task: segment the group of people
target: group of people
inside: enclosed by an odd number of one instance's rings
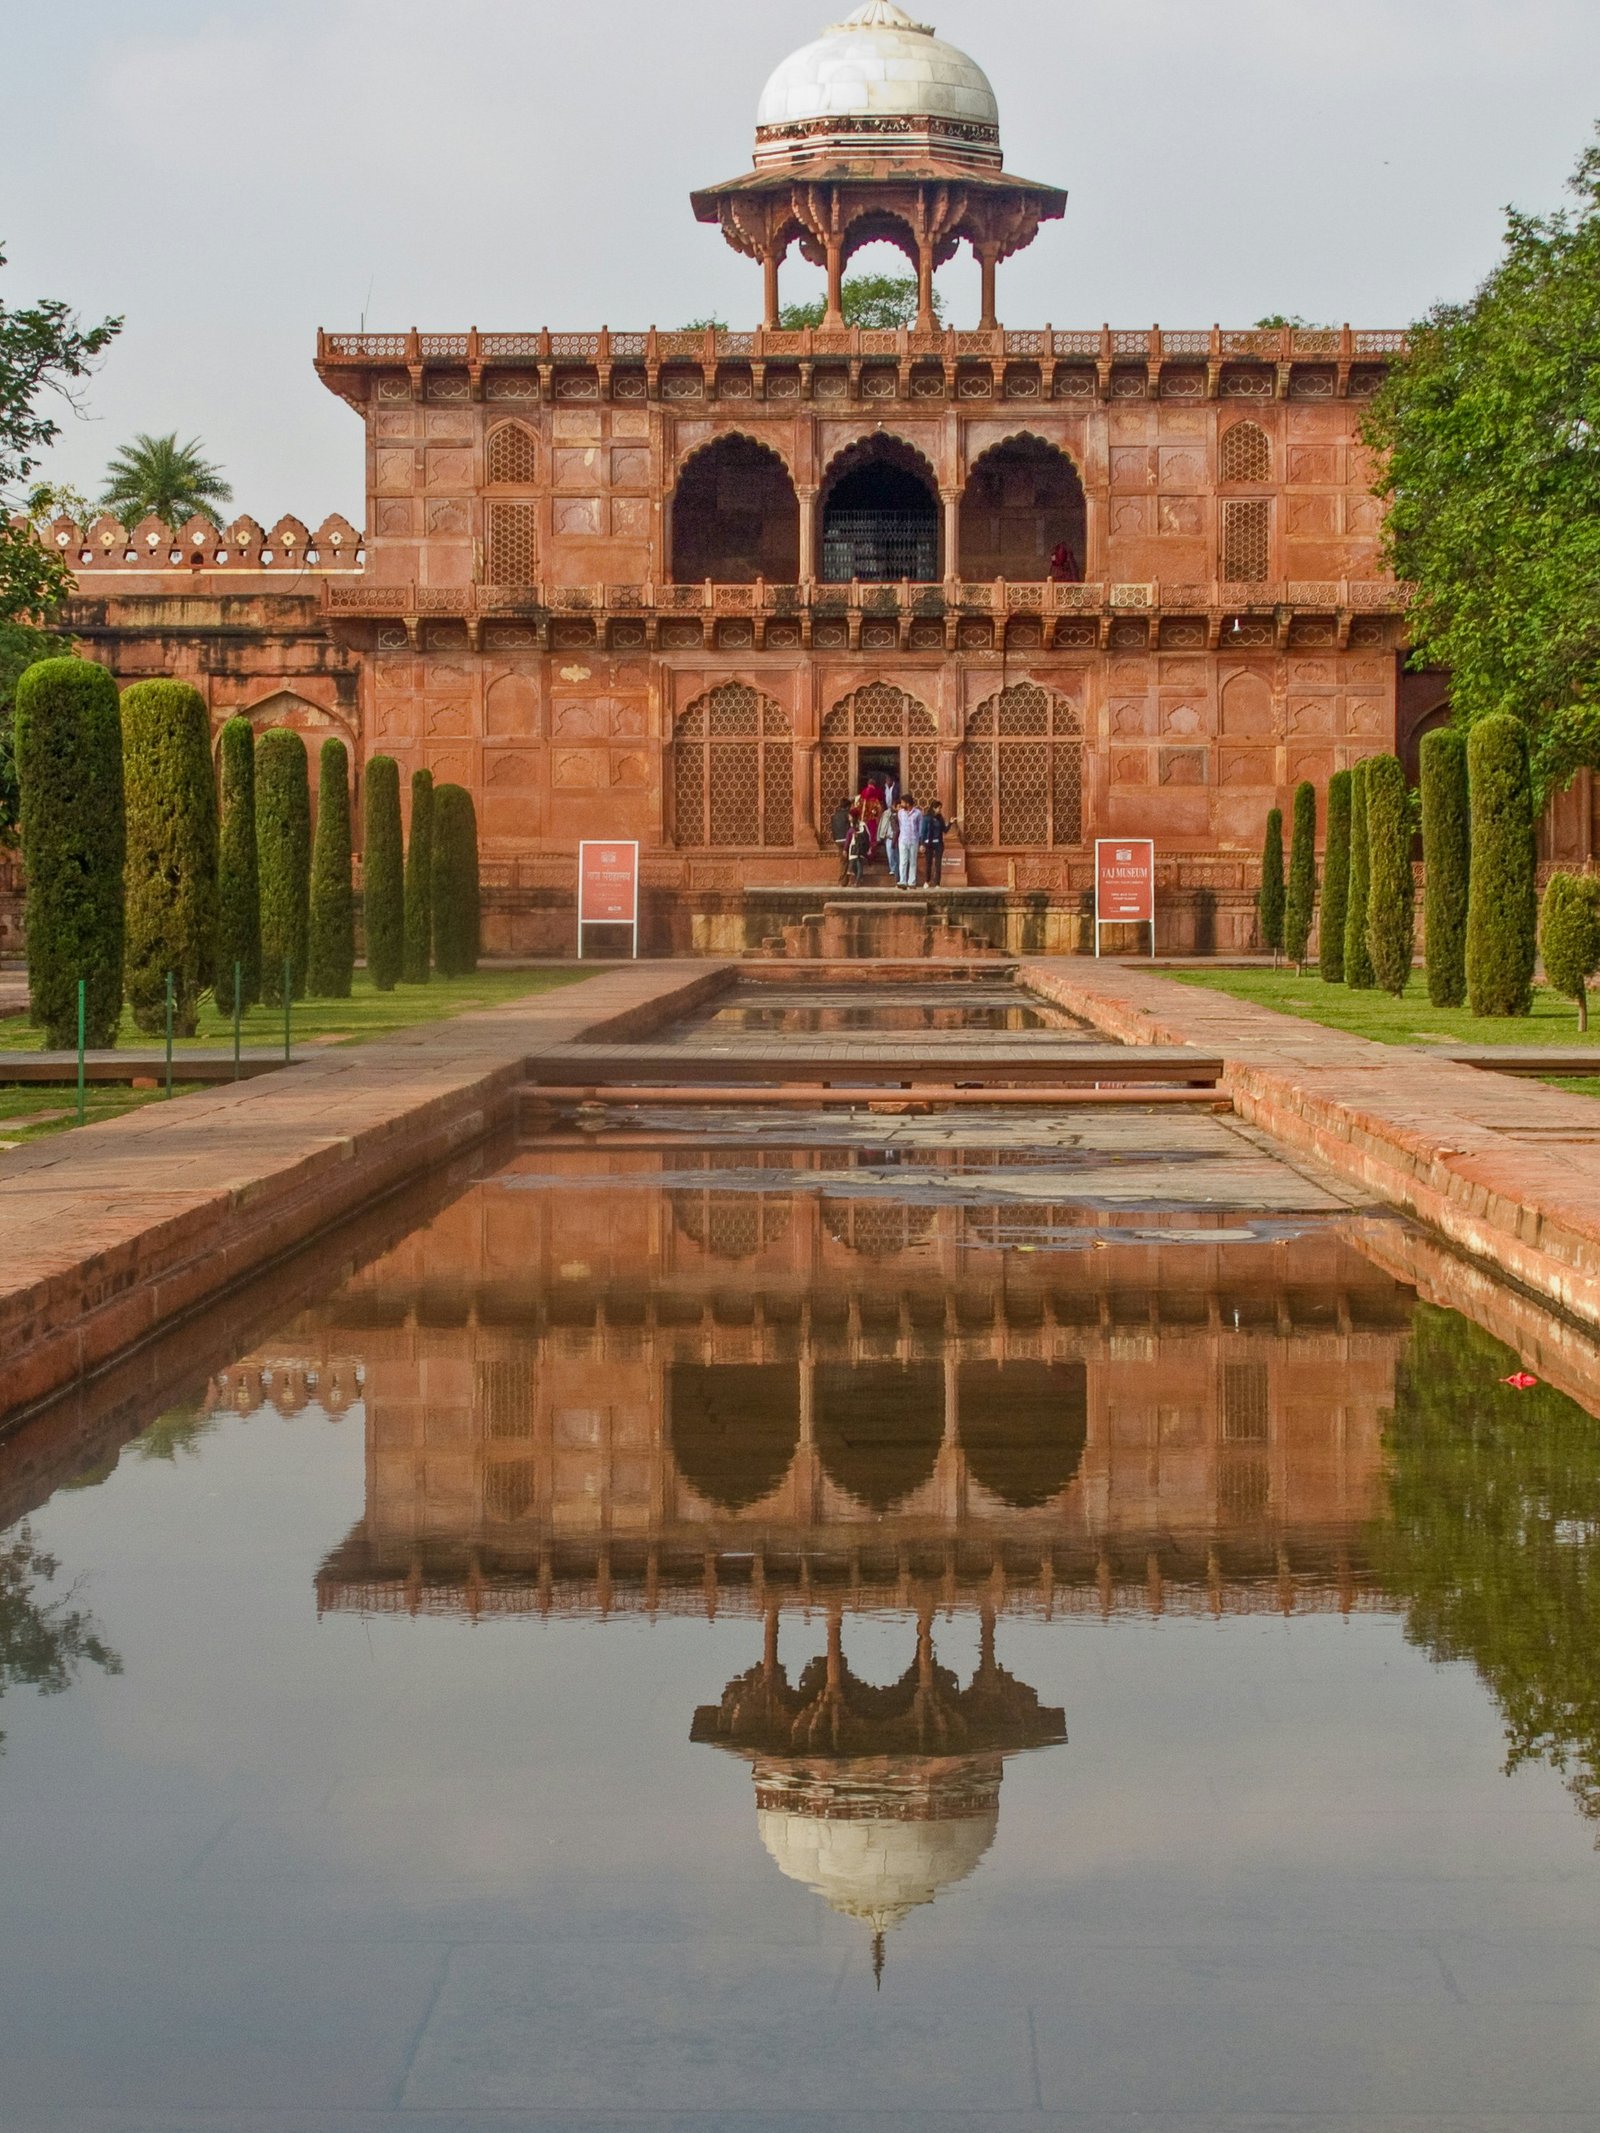
[[[842,797],[832,815],[830,832],[840,854],[841,883],[859,886],[875,861],[887,865],[892,883],[903,889],[940,885],[947,824],[939,799],[922,809],[909,793],[900,793],[892,779],[884,789],[869,777],[854,800]]]

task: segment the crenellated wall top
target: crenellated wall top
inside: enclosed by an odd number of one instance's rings
[[[365,563],[365,536],[340,514],[329,515],[314,531],[293,515],[284,515],[268,529],[246,514],[221,527],[198,515],[175,527],[151,513],[130,529],[112,514],[102,514],[86,525],[62,515],[40,531],[41,542],[59,552],[77,576],[87,572],[161,572],[207,570],[337,573],[362,570]]]

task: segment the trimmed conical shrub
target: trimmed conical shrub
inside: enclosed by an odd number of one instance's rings
[[[1324,983],[1344,982],[1344,953],[1349,884],[1351,821],[1351,771],[1339,770],[1329,778],[1327,806],[1327,826],[1319,936],[1319,970]]]
[[[1314,916],[1316,885],[1315,845],[1316,833],[1316,794],[1313,784],[1302,781],[1294,792],[1289,870],[1284,913],[1284,949],[1299,970],[1303,970]]]
[[[233,1006],[235,965],[240,969],[240,1006],[248,1008],[261,998],[261,949],[259,872],[255,799],[255,736],[248,719],[238,715],[225,722],[221,735],[221,814],[218,874],[218,919],[215,987],[219,1008],[230,1014]]]
[[[291,996],[305,996],[309,921],[310,813],[307,753],[301,735],[289,729],[275,729],[261,736],[256,748],[256,800],[261,926],[262,999],[271,1006],[283,1005],[284,964],[289,961]]]
[[[1538,944],[1548,984],[1576,1002],[1580,1032],[1588,1031],[1587,982],[1600,965],[1600,878],[1558,873],[1550,878],[1540,908]]]
[[[383,993],[393,989],[402,972],[404,951],[404,876],[398,764],[392,756],[374,755],[367,764],[364,793],[362,897],[364,942],[368,975],[375,989]]]
[[[1466,934],[1470,868],[1470,818],[1466,737],[1458,727],[1444,727],[1424,735],[1420,750],[1421,818],[1424,866],[1424,919],[1426,975],[1430,1003],[1443,1007],[1459,1007],[1466,998]]]
[[[180,680],[156,679],[133,684],[123,693],[122,712],[126,815],[125,908],[126,912],[125,991],[138,1029],[151,1035],[164,1031],[167,977],[172,976],[175,1034],[194,1036],[200,995],[213,982],[218,913],[218,818],[208,710],[194,686]]]
[[[1276,961],[1284,946],[1285,895],[1282,811],[1274,807],[1268,814],[1263,847],[1257,903],[1258,928],[1261,945],[1271,951]]]
[[[1469,733],[1470,871],[1466,952],[1467,1001],[1475,1016],[1518,1016],[1531,1012],[1536,936],[1535,827],[1525,728],[1514,716],[1499,712],[1478,720]]]
[[[1351,823],[1344,951],[1344,982],[1353,989],[1373,989],[1375,982],[1368,945],[1369,853],[1367,807],[1368,761],[1364,760],[1353,766],[1351,777]]]
[[[342,740],[325,738],[320,751],[317,817],[312,854],[306,990],[310,997],[342,999],[350,996],[355,956],[348,752]]]
[[[458,785],[444,783],[434,791],[433,852],[434,962],[441,977],[461,976],[476,969],[479,955],[480,893],[476,816],[470,792]]]
[[[1369,956],[1376,986],[1398,997],[1403,993],[1411,975],[1414,947],[1414,880],[1411,860],[1412,824],[1410,796],[1402,764],[1395,755],[1385,754],[1371,759],[1366,767],[1366,807],[1369,881],[1367,936]]]
[[[67,656],[38,662],[19,677],[14,696],[14,747],[20,795],[22,852],[26,882],[25,917],[31,1019],[44,1030],[47,1047],[76,1046],[78,981],[86,981],[86,1038],[94,1049],[115,1045],[123,998],[125,810],[120,704],[115,681],[103,667]]]
[[[404,897],[404,945],[403,978],[408,983],[428,983],[433,941],[433,909],[434,791],[432,773],[425,768],[412,773],[410,831],[406,855]]]

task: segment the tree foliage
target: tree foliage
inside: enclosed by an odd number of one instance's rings
[[[1427,987],[1432,1005],[1459,1007],[1467,997],[1465,952],[1470,868],[1470,808],[1468,788],[1466,737],[1461,728],[1449,725],[1424,735],[1420,751],[1421,820],[1424,866],[1424,928]]]
[[[1344,948],[1350,872],[1351,796],[1352,773],[1347,769],[1333,772],[1328,784],[1327,823],[1319,946],[1319,970],[1324,983],[1344,983]]]
[[[1350,846],[1344,943],[1344,982],[1352,989],[1374,989],[1375,981],[1368,944],[1368,913],[1370,882],[1368,820],[1368,760],[1360,761],[1352,768]]]
[[[1600,878],[1557,872],[1547,884],[1540,908],[1538,945],[1547,981],[1554,989],[1576,1002],[1579,1031],[1588,1031],[1587,983],[1600,965]]]
[[[39,1547],[26,1520],[0,1546],[0,1696],[11,1686],[27,1686],[42,1695],[58,1695],[74,1684],[81,1668],[92,1665],[113,1676],[122,1672],[121,1658],[104,1641],[92,1614],[74,1605],[71,1587],[56,1600],[42,1599],[40,1590],[54,1581],[59,1568],[58,1559]]]
[[[1258,932],[1262,946],[1272,952],[1275,958],[1282,953],[1284,944],[1285,892],[1282,811],[1274,807],[1268,814],[1264,839],[1257,899]]]
[[[306,991],[313,998],[349,998],[355,957],[348,750],[343,741],[331,736],[323,741],[320,752],[317,814],[311,868]]]
[[[256,749],[256,795],[262,967],[262,999],[271,1006],[283,1005],[285,961],[289,966],[291,995],[304,997],[309,925],[310,808],[307,751],[299,732],[277,728],[261,736]]]
[[[114,1045],[123,1002],[125,813],[121,710],[116,683],[105,668],[64,656],[36,663],[23,674],[16,689],[16,753],[22,804],[22,846],[26,883],[25,921],[32,1020],[45,1029],[47,1046],[66,1049],[77,1042],[77,982],[86,983],[86,1038],[91,1049]]]
[[[1535,826],[1526,729],[1515,716],[1504,712],[1481,719],[1470,731],[1468,746],[1471,857],[1466,948],[1467,994],[1472,1013],[1482,1016],[1521,1016],[1531,1012],[1537,918]]]
[[[1500,1707],[1506,1735],[1508,1771],[1538,1761],[1562,1774],[1584,1815],[1600,1820],[1600,1536],[1593,1509],[1600,1494],[1600,1429],[1578,1404],[1546,1384],[1516,1391],[1502,1381],[1520,1368],[1516,1354],[1462,1317],[1422,1302],[1415,1307],[1410,1348],[1396,1372],[1394,1409],[1387,1430],[1389,1517],[1372,1528],[1375,1566],[1385,1586],[1406,1608],[1406,1637],[1440,1662],[1471,1662]]]
[[[1411,331],[1410,346],[1369,411],[1364,435],[1383,458],[1378,492],[1387,502],[1386,553],[1397,575],[1417,584],[1409,622],[1416,662],[1448,666],[1455,709],[1467,722],[1508,711],[1529,729],[1537,794],[1568,781],[1576,767],[1600,765],[1600,367],[1600,145],[1599,141],[1582,156],[1571,184],[1573,207],[1545,217],[1509,212],[1502,258],[1472,299],[1438,306]]]
[[[419,768],[412,773],[410,831],[406,860],[404,899],[404,980],[409,983],[426,983],[429,979],[433,945],[433,895],[434,791],[432,773]]]
[[[841,290],[841,308],[846,325],[872,330],[891,330],[914,325],[918,309],[918,286],[916,277],[865,273],[845,277]],[[821,326],[826,308],[824,296],[781,307],[778,321],[786,331]],[[945,306],[936,287],[933,297],[934,316],[942,322]]]
[[[1314,916],[1316,885],[1315,841],[1316,837],[1316,791],[1311,782],[1303,781],[1296,787],[1293,799],[1290,859],[1283,923],[1285,952],[1302,971]]]
[[[367,971],[376,990],[384,993],[393,989],[403,968],[405,936],[404,875],[398,765],[394,758],[380,753],[369,759],[365,774],[363,848],[363,924]]]
[[[237,715],[226,722],[221,733],[221,818],[219,843],[216,981],[219,1006],[232,1011],[235,964],[240,968],[240,1007],[248,1008],[261,999],[262,968],[259,869],[255,797],[255,735],[248,719]]]
[[[1411,800],[1403,767],[1396,755],[1384,754],[1370,759],[1366,767],[1366,812],[1369,880],[1367,928],[1368,953],[1375,985],[1397,997],[1403,993],[1411,976],[1414,946],[1414,879],[1411,860],[1413,832]]]
[[[434,792],[433,857],[434,960],[441,977],[460,976],[476,969],[479,955],[480,889],[476,818],[472,796],[462,785],[442,784]]]
[[[176,431],[160,437],[139,433],[108,464],[101,505],[130,527],[152,512],[174,529],[196,514],[217,521],[232,499],[234,493],[219,469],[205,458],[202,440],[195,438],[180,446]]]
[[[154,1035],[164,1029],[167,975],[174,980],[175,1033],[194,1036],[200,995],[213,981],[218,912],[218,819],[207,707],[196,688],[183,681],[161,679],[136,683],[123,693],[122,716],[127,835],[125,871],[126,993],[138,1029]]]

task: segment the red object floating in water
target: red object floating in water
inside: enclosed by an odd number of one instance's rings
[[[1513,1389],[1520,1390],[1532,1389],[1540,1383],[1536,1377],[1524,1371],[1519,1370],[1506,1377],[1502,1382]]]

